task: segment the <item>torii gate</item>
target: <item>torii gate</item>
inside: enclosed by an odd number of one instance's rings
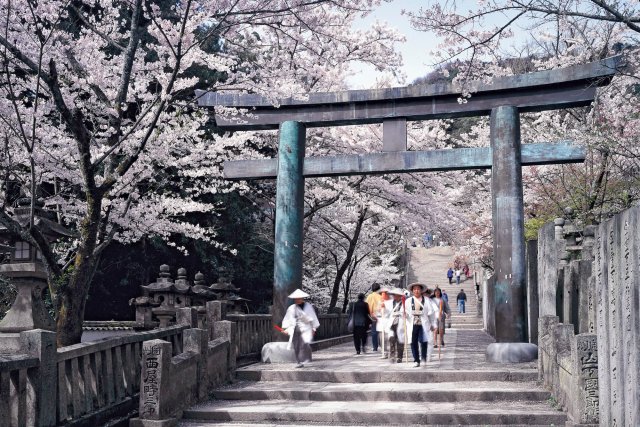
[[[282,318],[286,309],[287,295],[301,285],[304,205],[304,179],[308,177],[477,169],[492,169],[492,205],[495,270],[495,307],[496,341],[518,343],[527,341],[523,195],[521,166],[583,162],[585,158],[585,149],[568,143],[521,144],[519,113],[587,106],[594,100],[597,86],[607,85],[620,64],[620,57],[615,57],[588,64],[495,79],[491,84],[481,84],[467,103],[458,103],[459,93],[451,84],[420,85],[398,88],[310,94],[308,100],[281,99],[276,109],[269,100],[257,95],[224,94],[198,91],[198,105],[202,107],[224,106],[249,109],[250,115],[237,118],[215,113],[216,124],[227,131],[280,129],[278,159],[229,161],[224,163],[224,177],[232,180],[277,179],[273,307],[274,322]],[[425,151],[406,151],[406,121],[476,116],[490,115],[490,148],[471,148]],[[318,157],[305,157],[305,131],[307,127],[320,127],[383,123],[383,153]]]

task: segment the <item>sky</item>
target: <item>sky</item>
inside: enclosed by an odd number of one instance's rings
[[[404,62],[403,70],[407,77],[406,84],[429,73],[433,69],[428,65],[432,62],[427,55],[430,49],[437,44],[437,38],[428,33],[415,31],[410,25],[407,17],[400,14],[403,9],[416,11],[426,2],[418,0],[395,0],[392,2],[383,4],[367,17],[356,22],[355,27],[361,29],[365,29],[377,20],[381,22],[386,22],[406,37],[406,42],[399,46]],[[347,81],[353,89],[368,88],[372,87],[377,79],[383,74],[376,71],[373,66],[362,64],[351,67],[357,74]]]
[[[437,61],[429,55],[429,51],[434,50],[438,43],[438,38],[432,33],[416,31],[411,26],[407,17],[401,14],[402,10],[417,11],[428,3],[424,0],[393,0],[389,2],[384,2],[368,16],[355,22],[354,27],[358,29],[367,29],[374,21],[386,22],[406,37],[406,42],[398,46],[404,61],[403,71],[406,77],[404,82],[395,81],[392,86],[403,86],[409,84],[418,78],[424,76],[434,69],[430,66]],[[352,89],[366,89],[374,86],[377,79],[384,74],[376,71],[374,67],[366,64],[353,64],[352,69],[356,75],[346,80]],[[528,31],[516,26],[511,28],[515,34],[513,41],[517,44],[522,42],[528,37]],[[498,16],[493,16],[487,20],[486,25],[498,25],[503,20]]]

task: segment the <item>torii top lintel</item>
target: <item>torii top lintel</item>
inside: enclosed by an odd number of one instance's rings
[[[489,84],[481,83],[474,87],[473,96],[464,103],[458,102],[461,92],[451,84],[420,85],[374,90],[358,90],[328,93],[311,93],[306,100],[290,98],[278,100],[279,107],[274,107],[271,101],[261,96],[252,94],[226,94],[215,92],[197,91],[198,105],[202,107],[213,107],[217,106],[245,108],[250,112],[250,116],[232,117],[215,113],[216,121],[220,128],[230,130],[258,130],[277,129],[283,121],[299,121],[310,127],[380,123],[388,119],[402,118],[409,120],[419,120],[488,115],[492,108],[500,106],[516,106],[521,112],[541,111],[589,105],[594,99],[597,86],[606,85],[622,64],[621,56],[617,56],[586,64],[557,69],[497,78]]]

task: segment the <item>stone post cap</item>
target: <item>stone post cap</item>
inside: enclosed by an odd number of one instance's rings
[[[555,226],[560,226],[560,227],[564,225],[565,223],[565,219],[563,218],[557,218],[553,220],[555,221],[554,222]]]
[[[589,225],[584,227],[583,234],[586,238],[586,236],[590,237],[595,236],[595,234],[596,226],[592,225]]]

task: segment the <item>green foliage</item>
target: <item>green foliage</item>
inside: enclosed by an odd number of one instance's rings
[[[549,217],[533,217],[535,218],[530,218],[526,220],[524,225],[525,231],[525,240],[527,241],[532,240],[536,240],[538,237],[538,230],[552,219]]]

